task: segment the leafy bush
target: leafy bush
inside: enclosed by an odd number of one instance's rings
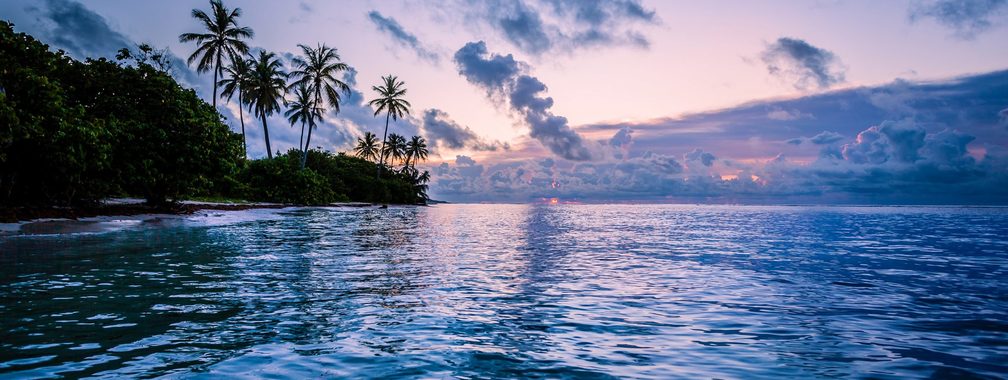
[[[231,178],[241,163],[241,138],[222,123],[220,115],[190,89],[184,89],[170,76],[146,64],[128,67],[103,59],[80,62],[70,59],[61,52],[50,52],[47,46],[24,34],[14,33],[10,23],[0,23],[0,114],[4,122],[0,143],[0,205],[72,205],[90,203],[111,195],[124,194],[143,196],[149,203],[159,204],[189,196],[213,193],[227,187],[215,182]]]
[[[279,155],[272,160],[266,159],[249,161],[241,177],[244,183],[248,184],[248,192],[244,196],[250,200],[307,205],[319,205],[348,200],[343,194],[334,191],[328,178],[320,175],[310,168],[300,169],[300,156],[299,151],[293,150],[287,154]]]

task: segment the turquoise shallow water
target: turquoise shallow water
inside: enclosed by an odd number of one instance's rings
[[[762,207],[631,205],[440,205],[421,208],[260,210],[138,222],[109,221],[70,228],[39,228],[35,231],[87,231],[78,234],[0,236],[0,377],[237,377],[510,378],[514,377],[627,378],[1007,377],[1008,368],[1008,208]]]

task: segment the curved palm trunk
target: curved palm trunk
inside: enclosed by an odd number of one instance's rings
[[[239,89],[239,110],[241,126],[243,141],[243,157],[247,159],[247,146],[245,129],[243,115],[243,108],[244,104],[241,92],[242,90]]]
[[[308,153],[308,148],[309,146],[313,128],[313,124],[309,124],[308,127],[308,134],[307,138],[305,142],[305,150],[303,151],[301,165],[301,169],[304,169],[306,165],[306,161]]]
[[[269,136],[267,123],[266,120],[265,115],[261,115],[261,120],[263,124],[264,134],[265,140],[268,156],[269,159],[273,159]]]
[[[385,148],[389,121],[390,113],[387,113],[386,118],[386,122],[383,137],[381,149],[379,151],[379,155],[381,159],[381,163],[376,170],[376,178],[380,178],[380,171],[382,166],[384,166],[385,160]]]

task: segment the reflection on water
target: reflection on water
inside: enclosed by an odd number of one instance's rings
[[[1008,212],[999,208],[854,208],[596,205],[443,205],[423,208],[355,209],[299,209],[213,213],[189,218],[117,224],[117,229],[59,225],[82,234],[0,236],[0,377],[294,376],[447,377],[646,377],[1004,377],[1008,369]]]

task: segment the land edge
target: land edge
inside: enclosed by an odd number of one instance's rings
[[[0,208],[0,223],[8,223],[33,222],[52,219],[74,219],[109,216],[130,216],[155,214],[170,215],[190,215],[203,210],[237,211],[255,209],[276,209],[292,207],[368,207],[383,206],[379,204],[362,202],[344,202],[310,206],[294,204],[266,203],[226,203],[186,201],[181,203],[159,206],[152,206],[141,203],[105,203],[88,207],[24,207]]]

